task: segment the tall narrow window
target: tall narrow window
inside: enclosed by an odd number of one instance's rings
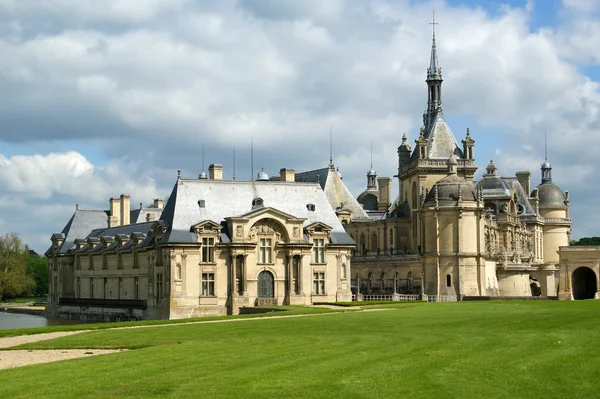
[[[261,238],[259,241],[259,263],[263,264],[267,264],[272,263],[272,240],[269,238]]]
[[[293,259],[293,264],[294,268],[293,272],[294,278],[294,289],[295,293],[299,294],[300,292],[300,257],[296,255]]]
[[[202,257],[201,262],[204,263],[214,263],[214,247],[215,239],[213,238],[209,238],[206,237],[202,238]]]
[[[181,264],[179,263],[177,263],[176,268],[176,278],[177,280],[181,280],[181,275],[182,277],[181,270]]]
[[[214,273],[203,273],[202,276],[202,296],[214,296]]]
[[[446,277],[446,283],[447,287],[451,287],[452,285],[452,279],[450,274],[449,273]]]
[[[118,298],[119,300],[122,299],[123,295],[123,278],[121,277],[119,277],[118,281],[119,285]]]
[[[139,279],[140,278],[136,277],[134,279],[134,298],[135,300],[139,300]]]
[[[92,299],[94,298],[94,278],[92,277],[90,277],[90,291],[89,298]]]
[[[314,239],[313,242],[313,263],[325,263],[324,251],[324,239]]]
[[[81,298],[81,284],[80,277],[77,277],[77,298]]]
[[[139,253],[138,251],[134,249],[133,252],[133,266],[134,268],[138,268],[140,267],[139,260]]]
[[[161,274],[157,274],[156,279],[156,301],[157,305],[162,303],[163,293],[163,275]]]
[[[389,239],[390,245],[389,243],[390,247],[393,247],[394,245],[394,236],[393,229],[390,229],[389,231],[389,235],[390,241]]]
[[[107,288],[108,284],[107,283],[108,279],[105,277],[104,276],[103,283],[103,299],[106,299],[107,297]]]
[[[313,294],[317,295],[321,295],[325,294],[325,273],[321,272],[317,272],[313,273]]]

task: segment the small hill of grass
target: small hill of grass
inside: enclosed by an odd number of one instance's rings
[[[560,302],[556,301],[510,302],[403,304],[376,311],[360,311],[294,318],[258,318],[235,322],[160,326],[136,329],[111,329],[89,332],[23,346],[28,349],[102,348],[128,348],[133,350],[120,353],[1,371],[2,397],[13,398],[46,397],[67,398],[98,397],[277,398],[588,398],[596,397],[600,387],[598,376],[600,337],[599,301]]]

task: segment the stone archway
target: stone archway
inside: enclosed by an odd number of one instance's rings
[[[574,300],[587,299],[593,299],[597,291],[597,277],[594,271],[587,267],[579,267],[573,272],[572,277],[572,291]]]
[[[261,272],[258,276],[258,298],[274,298],[274,278],[271,272],[265,270]]]

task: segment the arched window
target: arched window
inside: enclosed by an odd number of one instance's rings
[[[450,274],[449,273],[446,277],[446,283],[447,287],[451,287],[452,285],[452,278]]]
[[[417,187],[416,182],[414,182],[412,188],[412,209],[417,209],[418,205]]]
[[[372,251],[376,251],[378,247],[377,242],[378,244],[377,235],[374,233],[373,232],[371,239],[371,249]]]

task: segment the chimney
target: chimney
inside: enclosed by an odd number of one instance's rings
[[[154,199],[153,204],[154,202],[154,207],[159,209],[163,209],[164,204],[163,200],[161,200],[157,198],[158,199]]]
[[[109,227],[116,227],[121,225],[121,210],[120,199],[118,198],[110,198],[109,202],[110,208]]]
[[[122,194],[120,197],[120,212],[121,216],[120,219],[121,225],[129,225],[130,223],[130,196],[127,194]]]
[[[518,171],[520,172],[516,172],[516,175],[517,179],[526,192],[527,196],[530,196],[531,193],[530,180],[531,173],[528,171]]]
[[[289,182],[295,182],[295,170],[291,168],[283,168],[281,169],[280,170],[280,181]]]
[[[378,181],[379,193],[378,206],[378,210],[383,211],[387,210],[388,207],[391,202],[391,178],[387,177],[381,177],[377,179]]]
[[[209,179],[214,180],[222,180],[223,178],[223,166],[220,164],[211,164],[209,167]]]

